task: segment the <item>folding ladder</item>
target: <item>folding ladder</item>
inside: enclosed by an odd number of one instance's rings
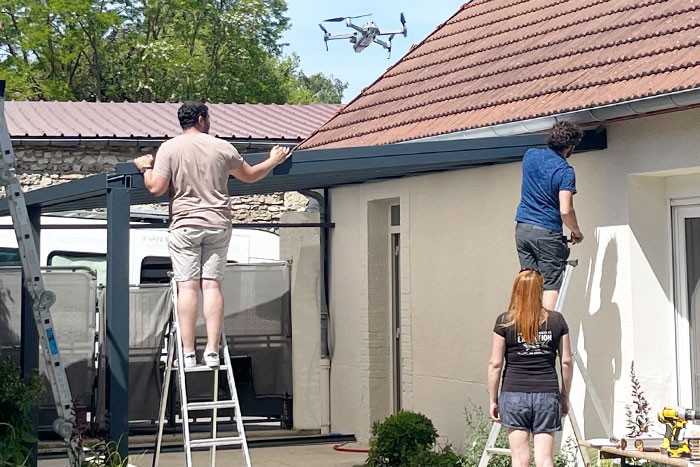
[[[589,393],[594,406],[608,437],[613,437],[612,428],[596,392],[586,367],[572,338],[571,343],[572,355],[576,364],[585,383],[586,389]],[[496,442],[502,425],[494,422],[486,442],[478,467],[487,467],[489,461],[492,455],[503,455],[510,456],[510,449],[494,447]],[[567,261],[564,273],[561,287],[555,307],[555,311],[561,312],[574,269],[578,264],[578,260]],[[575,416],[575,414],[570,404],[568,416],[577,442],[583,441],[583,436]],[[586,467],[590,466],[590,462],[587,451],[578,443],[578,448]]]
[[[244,429],[240,407],[236,389],[230,355],[223,326],[221,334],[221,347],[223,354],[224,363],[218,367],[211,368],[205,365],[199,365],[189,368],[184,367],[184,356],[177,311],[177,284],[175,280],[171,279],[172,304],[173,304],[168,334],[168,347],[166,367],[159,413],[158,430],[152,466],[156,467],[159,465],[168,396],[172,371],[178,371],[178,384],[183,434],[183,440],[187,467],[193,467],[192,456],[192,448],[208,447],[210,452],[210,466],[215,467],[217,447],[239,446],[243,454],[245,467],[252,467]],[[213,372],[213,400],[206,402],[188,402],[186,386],[186,374],[203,372]],[[191,439],[190,428],[190,411],[212,411],[211,420],[211,437],[204,439]],[[219,409],[233,409],[237,436],[229,437],[217,437],[217,418]],[[219,371],[225,371],[231,397],[231,400],[218,400],[219,376]],[[178,360],[175,366],[175,356]]]
[[[65,441],[71,466],[80,466],[82,458],[82,452],[79,445],[79,434],[75,427],[75,413],[67,376],[62,362],[50,311],[51,306],[55,303],[56,298],[54,293],[45,289],[41,271],[39,255],[22,188],[16,174],[16,161],[4,111],[6,82],[0,79],[0,149],[2,153],[2,167],[0,167],[0,186],[4,187],[17,241],[21,263],[27,289],[32,299],[34,315],[47,372],[56,406],[58,417],[52,424],[52,428]]]

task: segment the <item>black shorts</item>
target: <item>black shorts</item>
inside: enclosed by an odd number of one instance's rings
[[[559,393],[546,392],[542,393],[508,392],[501,392],[498,402],[501,423],[504,428],[524,430],[536,433],[549,433],[561,430],[562,406],[561,397]]]
[[[569,254],[569,249],[566,237],[560,232],[550,230],[530,224],[519,222],[516,224],[515,235],[516,245],[521,269],[531,269],[539,271],[544,281],[544,290],[560,290],[564,271]]]

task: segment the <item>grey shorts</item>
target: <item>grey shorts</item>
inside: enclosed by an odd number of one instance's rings
[[[531,269],[539,271],[544,281],[544,290],[560,290],[564,271],[569,254],[569,249],[566,237],[560,232],[550,230],[530,224],[517,222],[515,232],[515,240],[521,269]]]
[[[535,433],[547,433],[561,430],[562,406],[561,397],[559,393],[548,392],[542,393],[508,392],[501,392],[498,403],[502,427],[512,429],[525,430]]]
[[[168,243],[175,281],[183,281],[205,279],[222,280],[224,276],[224,270],[227,260],[228,249],[231,237],[231,229],[206,228],[186,226],[173,229],[169,234]]]

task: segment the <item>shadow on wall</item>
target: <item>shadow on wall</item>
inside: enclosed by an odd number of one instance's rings
[[[614,298],[617,281],[618,251],[615,236],[604,238],[599,230],[598,240],[599,248],[604,247],[604,253],[601,261],[599,253],[587,284],[588,300],[594,312],[581,314],[580,331],[572,334],[574,338],[582,333],[584,340],[584,348],[587,356],[586,365],[591,378],[591,382],[601,402],[610,423],[615,426],[614,414],[615,384],[621,377],[621,325],[620,310]],[[584,410],[584,434],[587,438],[604,436],[605,431],[589,394],[587,392]],[[599,293],[599,300],[594,296]]]

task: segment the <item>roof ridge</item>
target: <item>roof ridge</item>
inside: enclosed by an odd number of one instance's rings
[[[468,29],[471,31],[496,24],[502,22],[521,16],[545,9],[551,8],[560,4],[569,2],[571,0],[555,0],[523,12],[516,13],[484,23]],[[465,31],[461,30],[455,32],[451,32],[444,35],[432,38],[426,42],[431,42],[458,34]],[[490,11],[496,11],[506,9],[519,4],[527,2],[531,0],[525,0],[506,6],[500,8],[496,8]],[[471,18],[460,18],[448,24],[453,25]],[[613,0],[605,0],[609,2]]]
[[[435,90],[499,74],[505,71],[510,71],[566,57],[588,52],[650,39],[699,27],[700,21],[692,24],[661,31],[655,31],[644,35],[631,37],[581,49],[576,49],[545,57],[532,61],[525,62],[511,67],[506,66],[489,72],[471,76],[467,78],[442,84],[429,88],[388,99],[380,100],[346,110],[345,115],[386,103],[418,95]],[[609,29],[616,29],[618,25],[608,26],[576,36],[567,37],[560,41],[553,41],[534,48],[520,50],[514,53],[505,54],[436,73],[425,77],[406,81],[385,87],[368,95],[375,95],[385,91],[411,84],[430,80],[461,71],[533,51],[590,35],[605,32]],[[633,26],[644,21],[627,23],[624,27]],[[687,10],[700,9],[700,4]],[[664,19],[665,14],[654,19]]]
[[[529,34],[490,46],[459,54],[447,59],[443,59],[404,69],[397,73],[389,75],[385,77],[393,77],[412,72],[420,69],[432,67],[432,66],[490,50],[512,44],[556,31],[575,26],[610,15],[622,13],[636,9],[649,7],[669,0],[645,0],[647,1],[631,5],[597,15],[573,21],[561,26],[557,26]],[[437,49],[428,53],[421,54],[424,56],[444,50],[453,48],[457,45],[464,45],[471,41],[466,41]],[[669,16],[679,13],[683,13],[697,9],[698,4],[684,11],[682,10],[671,13]],[[497,34],[509,32],[509,30],[498,32]],[[602,3],[610,0],[598,0]],[[633,22],[629,24],[640,24]],[[638,22],[643,22],[643,19]]]
[[[628,76],[609,77],[596,81],[587,82],[582,84],[566,84],[519,96],[459,108],[424,117],[408,119],[403,121],[376,127],[372,129],[354,133],[349,137],[357,137],[405,125],[433,119],[505,104],[531,99],[558,92],[562,92],[589,88],[621,81],[626,81],[667,72],[691,68],[700,66],[700,59],[684,64],[670,65],[660,69],[658,68],[643,72],[634,73]],[[312,147],[324,144],[328,144],[348,138],[340,137],[317,143]],[[654,95],[653,91],[632,96],[633,99]],[[691,89],[691,86],[677,86],[673,90]],[[429,105],[440,101],[421,103],[421,106]],[[324,127],[318,133],[322,133],[329,130]],[[576,110],[575,108],[562,110],[566,112]],[[493,124],[507,122],[508,120],[494,122]],[[542,115],[536,114],[530,118],[535,118]],[[454,130],[461,131],[470,127]],[[364,120],[359,120],[352,123],[357,123]],[[607,105],[604,101],[601,105]]]

